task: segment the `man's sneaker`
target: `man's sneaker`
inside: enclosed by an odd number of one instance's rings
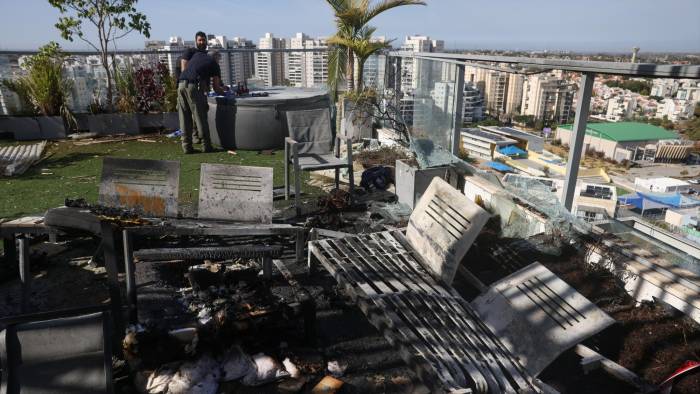
[[[185,154],[192,154],[198,152],[192,148],[183,148],[184,155]]]
[[[203,152],[206,153],[211,153],[215,151],[213,147],[211,146],[206,146],[203,148]]]

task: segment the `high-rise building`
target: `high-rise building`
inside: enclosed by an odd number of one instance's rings
[[[184,52],[187,47],[181,36],[171,36],[166,44],[164,41],[162,46],[155,48],[159,53],[159,61],[165,63],[170,71],[171,75],[175,75],[175,70],[180,57]],[[147,50],[149,46],[149,41],[146,44]]]
[[[363,68],[363,83],[365,87],[376,89],[378,91],[382,91],[385,87],[385,83],[387,60],[387,55],[380,53],[378,54],[373,54],[367,59]]]
[[[505,106],[505,114],[511,117],[520,113],[522,102],[523,89],[525,77],[523,75],[511,73],[509,78],[506,101]]]
[[[304,84],[305,87],[317,87],[326,86],[328,79],[328,46],[326,41],[323,37],[316,39],[307,39],[304,45],[306,49],[313,49],[314,51],[305,53]]]
[[[254,64],[252,53],[240,52],[230,51],[232,52],[223,52],[219,61],[221,72],[222,83],[226,85],[230,85],[244,82],[253,75]],[[252,49],[256,47],[251,41],[240,37],[236,37],[231,40],[227,39],[226,36],[222,36],[208,35],[208,49]]]
[[[256,61],[255,68],[255,73],[256,77],[264,81],[267,87],[282,85],[285,73],[284,70],[284,61],[285,55],[281,52],[258,52],[255,57]],[[283,49],[287,46],[284,39],[274,37],[272,33],[266,33],[265,36],[260,38],[258,48],[263,50],[268,49]]]
[[[300,87],[305,86],[305,69],[306,65],[305,54],[304,52],[290,52],[288,55],[285,77],[291,86]],[[305,33],[298,33],[290,39],[290,49],[304,49],[306,42],[309,38]]]
[[[285,76],[289,84],[296,87],[311,87],[326,86],[328,78],[328,47],[325,38],[321,38],[313,39],[303,33],[298,33],[290,39],[290,49],[299,49],[314,50],[310,52],[288,52]]]
[[[255,63],[254,54],[251,52],[229,52],[229,57],[230,71],[231,75],[230,79],[232,84],[243,83],[255,74]],[[235,37],[231,40],[228,40],[227,44],[229,49],[255,49],[256,47],[252,41],[241,37]]]
[[[421,65],[427,62],[404,57],[402,60],[401,88],[402,92],[406,93],[416,89],[420,86],[420,82],[418,76],[422,78],[428,78],[430,73],[425,70],[421,70]],[[440,40],[433,40],[426,36],[407,36],[403,44],[400,49],[401,51],[416,52],[440,52],[444,50],[444,41]]]
[[[536,74],[528,77],[524,82],[522,98],[521,111],[522,115],[531,115],[540,120],[552,120],[560,124],[567,123],[570,121],[571,109],[576,91],[576,86],[564,80],[551,75]]]
[[[221,80],[224,85],[231,85],[231,73],[230,58],[227,53],[221,53],[219,57],[218,63],[220,67],[221,73]],[[223,49],[227,49],[228,41],[226,37],[227,36],[208,35],[207,40],[208,48],[209,50],[216,49],[220,50]]]
[[[463,97],[463,123],[466,124],[478,122],[483,119],[483,99],[481,93],[474,83],[473,81],[465,81]]]

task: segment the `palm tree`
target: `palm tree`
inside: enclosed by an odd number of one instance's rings
[[[381,0],[375,3],[371,0],[325,0],[333,9],[338,30],[334,37],[338,39],[338,43],[329,56],[329,86],[335,97],[337,82],[346,76],[348,92],[354,89],[354,52],[348,47],[340,44],[341,41],[348,42],[362,37],[363,29],[373,18],[390,9],[408,5],[426,5],[423,0]],[[339,52],[345,52],[344,60]],[[345,72],[340,66],[345,63]]]
[[[356,90],[361,92],[363,88],[363,77],[364,65],[366,61],[370,56],[383,49],[389,48],[391,41],[371,41],[373,33],[377,30],[373,27],[366,26],[360,31],[360,36],[352,39],[348,39],[337,35],[328,39],[328,43],[340,47],[348,48],[353,55],[357,58],[358,66],[358,70]]]

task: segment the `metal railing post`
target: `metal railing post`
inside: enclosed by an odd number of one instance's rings
[[[451,151],[454,156],[458,156],[460,151],[461,139],[461,130],[463,122],[463,106],[465,66],[464,64],[458,64],[456,68],[457,75],[456,76],[454,106],[453,130],[451,144]]]
[[[571,212],[572,208],[578,173],[583,152],[584,139],[586,131],[593,85],[595,77],[595,73],[582,73],[581,83],[576,108],[576,114],[571,139],[565,179],[563,200],[565,208]]]

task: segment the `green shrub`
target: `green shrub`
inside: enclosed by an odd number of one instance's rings
[[[19,95],[21,100],[28,104],[32,113],[45,116],[61,116],[71,124],[75,121],[68,107],[68,101],[72,86],[71,82],[63,77],[63,71],[66,55],[57,43],[51,42],[40,48],[39,53],[29,58],[26,62],[27,74],[20,77],[13,81],[4,81],[3,84]]]

